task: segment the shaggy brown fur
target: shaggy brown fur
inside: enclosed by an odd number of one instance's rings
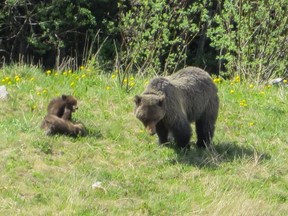
[[[42,123],[41,128],[45,130],[47,135],[63,134],[71,136],[82,136],[86,135],[86,131],[85,126],[81,123],[74,123],[70,120],[66,120],[65,117],[66,116],[70,114],[70,109],[66,108],[64,110],[63,117],[65,118],[59,118],[58,116],[50,114],[46,115]]]
[[[135,115],[144,125],[151,135],[157,133],[159,139],[159,143],[163,143],[168,142],[168,133],[172,133],[175,141],[179,147],[185,147],[189,144],[190,138],[192,133],[190,123],[195,122],[196,124],[197,140],[197,147],[205,147],[211,144],[214,133],[219,106],[219,100],[217,94],[217,88],[208,73],[201,69],[196,67],[187,67],[170,76],[164,77],[159,77],[152,79],[143,94],[139,96],[135,95]]]
[[[59,117],[59,118],[63,118],[64,110],[65,108],[68,109],[66,114],[64,117],[65,120],[71,120],[72,118],[72,112],[75,112],[77,108],[78,110],[77,104],[77,100],[74,96],[70,95],[62,95],[61,97],[53,98],[55,99],[51,100],[48,106],[47,115],[55,115]]]
[[[73,136],[78,136],[78,135],[82,136],[86,135],[86,131],[85,126],[81,123],[73,123],[72,120],[72,112],[75,112],[77,108],[78,109],[77,105],[77,101],[75,97],[71,95],[62,95],[61,97],[55,98],[49,103],[47,112],[48,112],[44,119],[42,123],[41,128],[44,129],[47,135],[62,134]]]

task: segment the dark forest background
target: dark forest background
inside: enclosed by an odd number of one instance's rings
[[[287,73],[288,51],[288,28],[287,17],[288,5],[287,0],[170,0],[117,0],[49,0],[45,1],[27,0],[8,0],[0,2],[0,65],[15,63],[36,64],[46,69],[53,68],[59,70],[69,67],[75,69],[82,65],[88,64],[103,68],[107,72],[117,70],[127,73],[149,74],[166,72],[171,73],[186,65],[194,65],[205,69],[211,73],[227,76],[239,74],[252,79],[265,80],[277,76],[283,76]]]

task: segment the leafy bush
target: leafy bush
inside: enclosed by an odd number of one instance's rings
[[[122,43],[119,49],[116,67],[121,71],[127,72],[136,70],[140,74],[149,74],[158,73],[160,68],[164,71],[172,72],[186,64],[187,52],[187,47],[197,35],[201,29],[201,24],[206,21],[208,12],[205,8],[206,1],[197,1],[193,4],[183,1],[172,0],[168,2],[163,0],[155,0],[151,1],[143,1],[135,3],[131,2],[131,6],[127,7],[123,0],[118,3],[119,11],[119,22],[117,27],[120,32],[122,39]],[[115,31],[115,28],[111,28],[111,31]]]
[[[0,4],[0,57],[2,57],[0,61],[4,60],[8,62],[19,60],[20,55],[24,62],[33,63],[40,63],[47,67],[60,69],[59,67],[67,58],[71,58],[72,62],[68,67],[80,65],[83,58],[83,51],[85,47],[86,38],[92,38],[101,26],[97,20],[104,16],[103,9],[113,4],[111,0],[106,0],[99,2],[92,2],[87,0],[75,1],[67,1],[55,0],[45,1],[23,0],[19,1],[11,0]]]
[[[224,0],[223,7],[218,14],[214,16],[212,25],[208,30],[208,35],[212,41],[211,45],[217,49],[219,54],[218,58],[225,63],[224,66],[229,75],[239,74],[252,79],[265,80],[273,76],[280,76],[284,74],[287,63],[287,45],[288,39],[287,32],[288,28],[287,23],[287,5],[285,0],[273,1],[275,0],[261,1]]]
[[[259,81],[282,75],[286,73],[288,51],[287,47],[288,37],[288,29],[286,12],[288,8],[285,0],[250,1],[244,0],[225,0],[221,1],[197,0],[193,1],[165,0],[142,1],[122,0],[114,1],[110,0],[92,1],[85,0],[77,1],[66,1],[54,0],[46,1],[24,0],[19,1],[11,0],[0,3],[0,65],[8,62],[21,60],[26,63],[40,63],[47,67],[66,70],[67,68],[76,70],[79,66],[83,64],[101,68],[105,67],[106,71],[117,71],[120,83],[127,88],[130,75],[136,73],[143,75],[150,74],[171,73],[186,65],[194,65],[202,67],[211,73],[217,74],[219,70],[230,76],[238,75]],[[218,64],[215,58],[218,54]]]

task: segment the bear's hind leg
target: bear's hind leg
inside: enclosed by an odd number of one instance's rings
[[[188,147],[191,136],[191,127],[189,121],[185,119],[186,120],[177,120],[179,121],[175,123],[172,128],[172,131],[174,139],[177,144],[177,146],[181,148],[185,148]]]
[[[215,126],[215,121],[208,120],[204,119],[199,119],[201,120],[196,121],[196,125],[197,141],[196,145],[200,148],[205,148],[210,146],[211,145],[214,134]]]
[[[168,131],[164,125],[162,121],[161,121],[157,123],[156,128],[156,132],[158,136],[159,140],[159,144],[163,144],[167,142],[168,142]]]
[[[203,148],[209,147],[212,143],[213,135],[214,137],[215,126],[218,114],[219,104],[219,100],[217,95],[215,95],[215,97],[211,99],[209,103],[206,108],[205,112],[202,114],[201,118],[196,121],[196,122],[197,142],[198,143],[196,143],[198,147]]]

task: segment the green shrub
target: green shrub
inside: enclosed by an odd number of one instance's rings
[[[219,54],[218,58],[225,63],[224,66],[229,75],[234,75],[238,74],[253,79],[262,80],[266,80],[274,76],[280,76],[284,74],[287,63],[287,8],[287,2],[283,0],[276,1],[272,0],[264,1],[250,1],[234,0],[236,1],[224,0],[223,7],[218,14],[214,16],[212,25],[208,30],[208,35],[212,41],[211,45],[217,49]]]
[[[126,73],[134,71],[141,75],[159,73],[159,70],[167,72],[172,72],[186,64],[187,52],[187,47],[196,36],[201,29],[201,25],[207,18],[208,11],[205,8],[206,1],[197,1],[191,5],[186,2],[181,2],[174,0],[168,2],[163,0],[155,0],[151,1],[142,1],[136,4],[131,1],[131,7],[127,7],[124,1],[119,1],[118,5],[119,9],[119,22],[117,28],[112,25],[111,32],[120,31],[122,39],[122,43],[117,53],[116,64],[117,69]]]

